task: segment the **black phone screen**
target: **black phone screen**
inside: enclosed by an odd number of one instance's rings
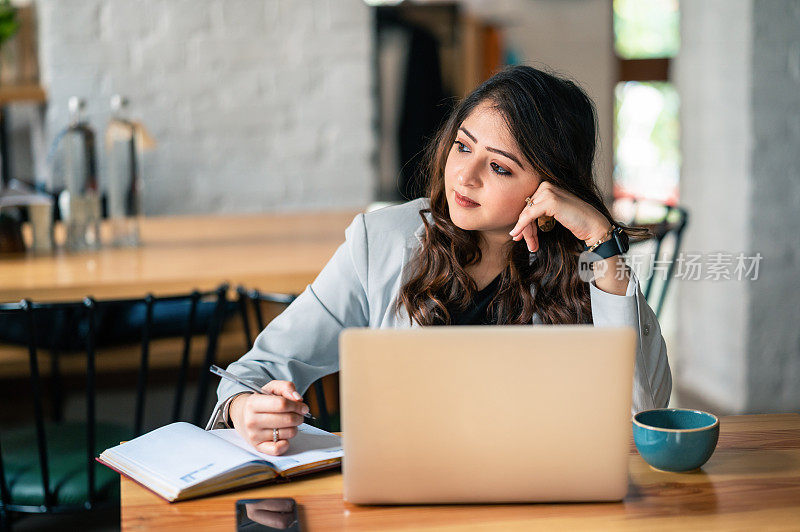
[[[301,531],[295,499],[287,498],[265,498],[263,499],[245,499],[236,501],[236,519],[238,532],[265,532],[282,531],[297,532]]]

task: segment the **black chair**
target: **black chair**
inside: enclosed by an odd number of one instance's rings
[[[197,393],[190,420],[200,425],[206,413],[211,374],[203,370],[215,362],[218,338],[225,315],[228,287],[223,285],[216,290],[176,296],[107,301],[96,301],[90,297],[81,302],[59,303],[35,303],[27,300],[17,303],[0,304],[0,316],[23,316],[29,367],[28,386],[32,422],[0,430],[0,517],[3,529],[10,531],[12,520],[33,513],[66,513],[90,510],[118,504],[119,477],[114,471],[95,463],[95,457],[106,448],[142,434],[144,430],[145,402],[150,366],[151,341],[158,332],[153,317],[160,305],[183,309],[185,324],[172,405],[164,404],[164,410],[171,411],[173,421],[179,421],[186,396],[192,338],[198,334],[206,336],[205,360],[199,372]],[[128,308],[140,302],[144,308],[140,332],[141,346],[136,379],[134,418],[128,422],[98,422],[96,413],[98,313],[119,306]],[[63,420],[63,410],[57,403],[65,401],[58,363],[58,341],[52,340],[50,378],[46,379],[41,372],[42,330],[39,323],[54,324],[53,334],[62,334],[71,324],[84,323],[87,330],[81,336],[81,351],[85,356],[85,419]],[[213,305],[213,310],[205,323],[197,318],[202,305]],[[50,420],[44,413],[45,394],[56,406]],[[23,398],[17,398],[13,404],[7,397],[4,404],[19,408],[27,406]]]
[[[297,296],[288,294],[261,292],[255,289],[248,290],[240,285],[237,289],[239,311],[241,315],[247,348],[252,350],[254,337],[251,333],[251,327],[248,308],[248,302],[252,309],[255,319],[255,324],[259,331],[265,328],[268,320],[264,318],[263,305],[274,305],[281,310],[291,304]],[[328,408],[322,379],[317,379],[306,393],[304,400],[312,407],[316,406],[316,411],[312,411],[316,416],[318,420],[312,424],[326,431],[335,431],[340,430],[338,416],[332,415]]]
[[[650,249],[649,253],[661,264],[666,266],[666,271],[659,273],[651,266],[647,272],[642,272],[649,277],[644,287],[643,294],[650,304],[654,306],[655,316],[660,317],[673,275],[676,262],[679,255],[683,234],[688,222],[688,213],[686,209],[679,206],[674,206],[656,202],[633,199],[628,207],[628,213],[625,221],[628,225],[643,226],[649,228],[652,234],[650,238],[636,242],[632,242],[629,254],[634,254],[639,250]],[[642,206],[646,206],[652,214],[648,215],[642,213]]]

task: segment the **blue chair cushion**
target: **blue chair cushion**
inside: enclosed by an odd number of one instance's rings
[[[146,307],[145,303],[124,301],[114,303],[106,302],[97,314],[96,332],[96,347],[121,345],[141,341],[142,327],[146,320]],[[85,350],[88,333],[88,320],[81,310],[71,319],[64,309],[55,311],[37,311],[37,328],[40,332],[36,339],[37,347],[44,349],[51,349],[55,347],[63,351]],[[184,335],[190,306],[190,299],[158,302],[153,306],[153,321],[151,327],[151,338],[158,338]],[[27,345],[27,318],[21,314],[0,316],[0,343]],[[197,307],[193,334],[204,334],[208,332],[216,304],[214,301],[201,301]],[[227,302],[225,316],[230,317],[236,310],[236,302]],[[57,338],[51,331],[63,329],[69,327],[69,332]]]

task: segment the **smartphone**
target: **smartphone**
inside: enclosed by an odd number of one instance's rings
[[[301,532],[296,500],[289,498],[264,498],[262,499],[245,499],[236,501],[236,514],[237,532],[269,532],[278,531]]]

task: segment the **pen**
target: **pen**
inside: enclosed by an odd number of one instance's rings
[[[211,365],[210,370],[212,373],[230,381],[237,383],[259,394],[268,395],[259,387],[255,384],[242,379],[235,375],[220,368],[215,365]],[[316,418],[309,413],[303,415],[304,418],[312,420],[316,420]]]

